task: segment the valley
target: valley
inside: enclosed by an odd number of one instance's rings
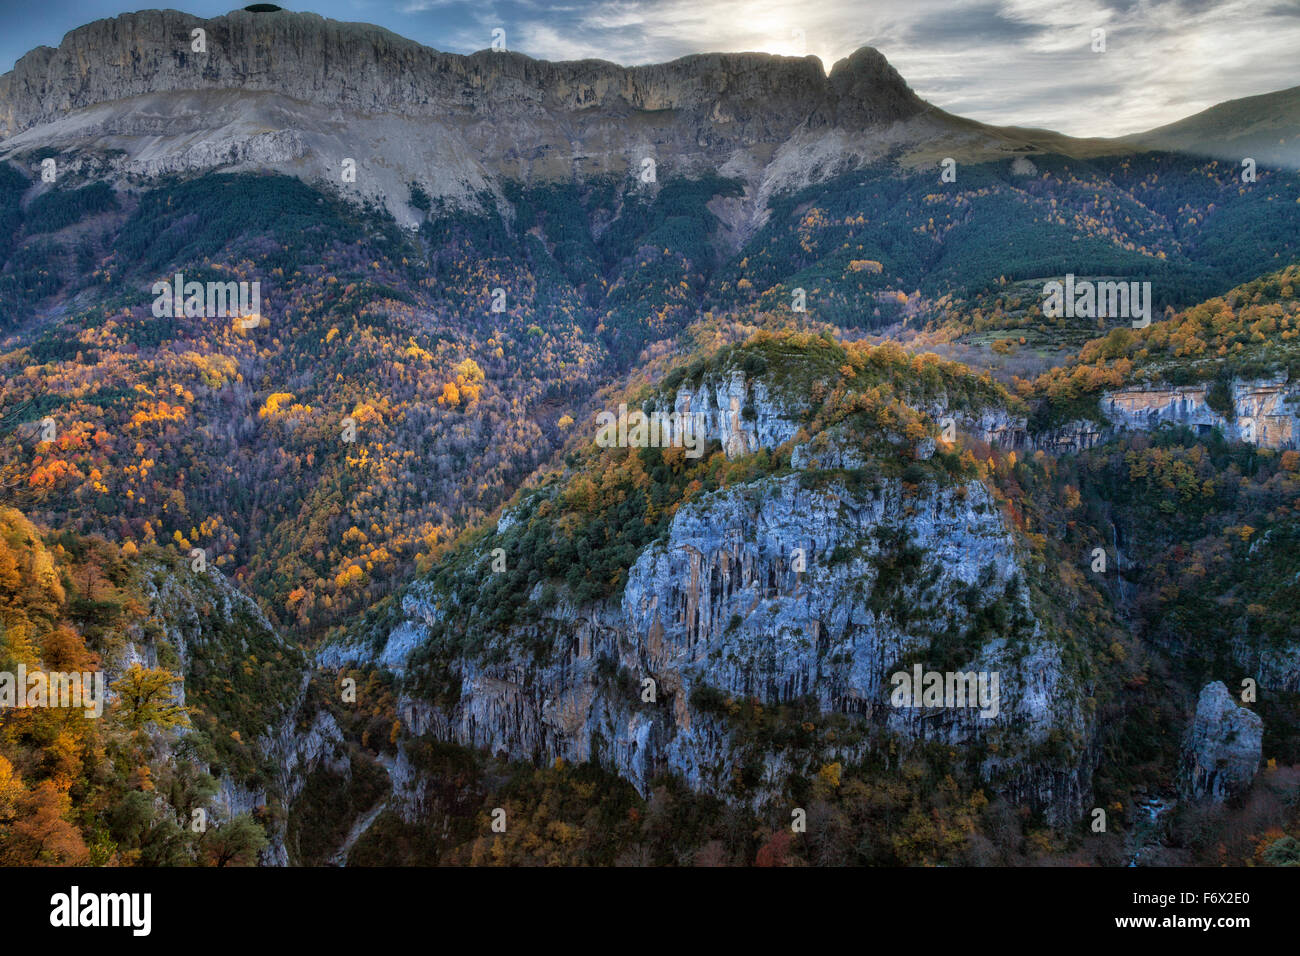
[[[102,722],[76,722],[59,708],[0,716],[0,861],[8,865],[965,865],[1290,865],[1300,830],[1300,303],[1300,169],[1295,90],[1225,105],[1145,135],[1109,141],[980,124],[933,107],[873,48],[824,68],[814,57],[705,53],[650,67],[438,52],[378,28],[278,10],[203,18],[151,10],[86,25],[0,76],[0,670],[102,669],[112,700]],[[895,689],[911,673],[968,684],[972,706]],[[1244,180],[1236,144],[1267,145]],[[201,26],[208,52],[186,52]]]

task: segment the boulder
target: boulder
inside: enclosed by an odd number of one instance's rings
[[[1222,682],[1216,681],[1205,686],[1200,693],[1195,714],[1183,747],[1180,786],[1183,795],[1195,801],[1207,798],[1220,802],[1250,786],[1261,761],[1263,724],[1259,716],[1236,702]]]

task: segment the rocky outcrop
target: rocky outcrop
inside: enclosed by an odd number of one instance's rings
[[[765,448],[774,448],[795,437],[804,407],[773,397],[765,380],[746,377],[743,372],[737,371],[725,377],[708,380],[697,387],[678,389],[672,409],[681,418],[694,415],[704,428],[703,437],[708,441],[718,440],[728,458],[733,458]]]
[[[899,483],[885,483],[874,495],[860,496],[838,483],[808,490],[797,475],[729,489],[678,511],[668,539],[639,554],[618,603],[583,607],[562,605],[511,636],[505,661],[459,660],[460,699],[450,711],[407,700],[404,713],[411,730],[526,759],[598,760],[646,791],[653,776],[672,770],[697,789],[726,794],[740,754],[727,718],[699,704],[701,692],[774,705],[810,695],[820,710],[854,715],[862,732],[827,755],[852,760],[889,738],[989,749],[984,770],[1010,787],[1020,787],[1055,820],[1072,819],[1090,788],[1086,759],[1049,767],[1037,764],[1033,752],[1053,735],[1081,742],[1092,734],[1081,707],[1087,691],[1031,618],[1011,537],[982,485],[930,490],[909,499]],[[999,676],[996,715],[971,707],[893,707],[890,680],[902,660],[926,657],[934,634],[968,626],[985,603],[1005,601],[1020,605],[1026,616],[1019,631],[984,643],[960,670]],[[914,576],[901,586],[893,577],[892,528],[920,558]],[[405,604],[416,629],[439,620],[435,594]],[[774,788],[792,768],[779,754],[768,754],[763,785]],[[554,649],[543,663],[525,649],[541,643]]]
[[[1243,634],[1236,637],[1231,646],[1232,658],[1248,673],[1257,675],[1258,686],[1263,689],[1282,691],[1289,693],[1300,693],[1300,643],[1283,643],[1279,645],[1263,644],[1258,638]]]
[[[1095,422],[1085,419],[1079,419],[1058,427],[1027,437],[1025,445],[1028,450],[1035,451],[1041,450],[1054,455],[1077,453],[1093,447],[1110,436],[1110,430]]]
[[[1225,415],[1222,409],[1211,408],[1207,401],[1210,386],[1206,384],[1176,387],[1156,385],[1106,393],[1101,402],[1101,410],[1118,431],[1149,430],[1165,423],[1187,426],[1204,434],[1219,428],[1228,440],[1244,441],[1270,448],[1294,448],[1300,435],[1300,387],[1283,377],[1235,381],[1229,387],[1232,415]]]
[[[286,718],[257,738],[256,744],[267,763],[276,769],[269,786],[250,786],[223,773],[218,779],[218,790],[210,805],[219,824],[242,814],[251,814],[271,804],[289,808],[301,793],[311,773],[319,766],[337,775],[349,775],[351,766],[342,733],[332,715],[325,711],[316,711],[305,729],[301,728],[303,701],[301,696]],[[268,821],[267,833],[268,845],[260,854],[260,864],[272,866],[289,866],[290,860],[285,840],[285,820],[276,817]],[[302,688],[306,689],[307,674]]]
[[[1138,386],[1105,392],[1098,400],[1104,423],[1081,418],[1047,431],[1029,433],[1026,418],[995,409],[959,420],[959,428],[993,446],[1010,450],[1045,451],[1052,454],[1077,453],[1128,431],[1151,431],[1165,424],[1185,426],[1202,435],[1217,429],[1230,441],[1243,441],[1274,449],[1296,448],[1300,442],[1300,386],[1283,376],[1231,382],[1226,391],[1232,410],[1212,408],[1207,401],[1210,384],[1179,386],[1157,384]]]
[[[217,791],[208,808],[217,824],[272,804],[287,808],[296,800],[311,772],[318,766],[343,774],[350,763],[340,728],[328,711],[307,711],[308,667],[297,650],[280,638],[256,602],[230,584],[218,570],[196,572],[157,562],[141,566],[140,591],[149,604],[152,630],[133,630],[120,655],[107,663],[110,679],[134,662],[147,667],[167,667],[187,678],[177,685],[176,698],[183,706],[193,664],[198,660],[245,659],[253,634],[283,651],[283,668],[291,690],[285,699],[257,701],[266,721],[251,741],[260,762],[276,769],[267,782],[254,784],[229,770],[217,776]],[[268,845],[260,859],[266,865],[289,865],[283,818],[268,820]]]
[[[754,758],[725,701],[759,700],[765,708],[804,699],[824,714],[845,715],[854,729],[826,745],[823,758],[850,760],[932,742],[979,753],[984,771],[1001,789],[1060,823],[1075,819],[1090,792],[1092,719],[1084,704],[1091,690],[1037,621],[1013,535],[983,484],[917,486],[882,477],[863,489],[825,471],[846,466],[849,442],[798,446],[793,451],[796,472],[730,487],[680,507],[665,539],[638,553],[619,598],[578,606],[560,599],[480,653],[455,657],[455,702],[437,704],[408,692],[399,709],[409,730],[528,760],[598,761],[646,792],[656,775],[672,771],[694,788],[730,797],[735,772]],[[735,374],[678,390],[674,408],[705,413],[710,433],[733,458],[795,438],[800,409],[777,402],[764,382]],[[891,677],[935,656],[945,639],[972,642],[959,672],[997,680],[992,701],[918,706],[893,700]],[[367,658],[399,670],[451,614],[442,594],[418,584],[403,599],[404,618],[381,651],[331,647],[321,653],[322,665]],[[763,770],[747,799],[773,792],[807,761],[777,748],[757,756]],[[975,637],[976,620],[996,606],[1008,617],[996,636]],[[518,520],[507,512],[499,528]]]
[[[1007,450],[1031,452],[1041,450],[1055,455],[1078,452],[1093,447],[1110,434],[1108,427],[1086,419],[1077,420],[1047,431],[1030,433],[1026,417],[1013,415],[1004,409],[992,408],[984,410],[977,416],[968,416],[958,419],[959,428],[993,447]]]
[[[1263,724],[1259,716],[1236,702],[1221,681],[1205,685],[1200,693],[1195,714],[1183,747],[1180,787],[1184,795],[1192,799],[1209,799],[1220,802],[1250,786],[1261,761]]]

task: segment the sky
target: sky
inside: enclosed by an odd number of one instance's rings
[[[543,59],[599,58],[629,65],[664,61],[692,53],[754,51],[819,57],[826,69],[861,46],[874,46],[884,54],[918,94],[947,111],[993,124],[1043,127],[1078,136],[1117,136],[1170,123],[1222,101],[1300,85],[1300,0],[797,0],[562,0],[552,3],[521,0],[317,0],[279,5],[340,20],[371,22],[442,51],[466,53],[491,46],[493,29],[504,29],[507,48]],[[65,32],[92,20],[149,7],[148,0],[0,0],[0,73],[35,45],[57,45]],[[187,0],[169,6],[209,18],[236,8],[236,3]],[[1093,50],[1096,30],[1104,30],[1104,52]]]

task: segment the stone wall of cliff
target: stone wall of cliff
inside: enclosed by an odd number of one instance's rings
[[[1082,701],[1090,694],[1081,675],[1045,634],[1032,607],[1015,539],[982,483],[906,487],[900,480],[883,479],[864,490],[823,470],[842,465],[833,451],[795,448],[799,470],[720,490],[678,509],[666,538],[639,553],[617,598],[578,607],[562,600],[492,644],[489,653],[459,655],[453,664],[460,692],[451,706],[408,693],[401,708],[409,730],[528,760],[600,761],[645,791],[659,773],[676,773],[694,788],[727,796],[736,767],[752,755],[728,715],[701,701],[756,699],[768,707],[810,698],[821,713],[847,716],[851,729],[823,753],[826,759],[860,760],[869,753],[930,742],[981,753],[986,775],[1057,822],[1075,820],[1090,792],[1092,722]],[[710,436],[732,457],[776,447],[796,436],[801,411],[783,405],[761,381],[730,373],[678,391],[674,408],[704,414]],[[891,676],[908,662],[930,660],[944,639],[972,634],[975,620],[996,605],[1010,612],[1010,623],[998,636],[977,639],[959,670],[1000,675],[997,714],[983,714],[975,708],[893,706]],[[319,660],[324,666],[368,658],[400,671],[448,614],[446,599],[428,586],[415,586],[403,601],[403,619],[377,654],[358,648],[328,647]],[[763,778],[747,799],[776,791],[796,766],[791,754],[763,753]],[[1050,740],[1068,740],[1068,757],[1046,755]]]

